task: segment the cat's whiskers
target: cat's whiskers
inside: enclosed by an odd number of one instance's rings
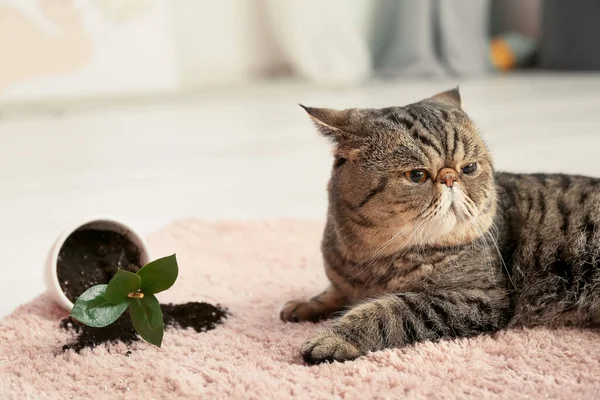
[[[405,254],[410,247],[406,245],[413,239],[413,238],[417,233],[429,220],[422,220],[418,225],[414,227],[412,234],[406,239],[400,247],[403,251],[394,253],[393,257],[384,270],[384,274],[386,274],[397,259]],[[353,276],[354,278],[358,276],[371,267],[377,260],[377,254],[372,256],[372,261],[358,272],[357,274]],[[384,247],[386,247],[396,238],[403,232],[401,231],[381,246],[379,250],[379,254],[382,252]],[[359,267],[361,263],[359,263],[350,270],[352,271]]]
[[[441,203],[434,201],[435,206],[426,212],[421,216],[421,220],[417,226],[411,225],[406,225],[406,228],[401,229],[382,245],[375,250],[371,256],[368,257],[363,261],[374,260],[394,241],[402,234],[407,232],[408,230],[413,229],[412,233],[399,247],[399,249],[406,249],[413,245],[418,245],[418,240],[416,243],[410,244],[410,243],[415,236],[418,230],[431,221],[433,216],[438,212],[441,207]]]
[[[492,279],[495,283],[495,275],[492,260],[488,250],[491,246],[488,240],[488,235],[484,231],[485,228],[479,218],[479,209],[471,198],[463,192],[458,189],[459,199],[464,207],[466,218],[465,218],[475,230],[482,242],[475,240],[471,244],[476,247],[485,254],[485,262],[491,274]],[[493,237],[490,236],[489,239],[493,241]],[[497,250],[497,245],[495,242],[494,245]]]
[[[492,222],[490,227],[485,234],[491,241],[495,248],[501,263],[513,288],[516,288],[515,284],[512,278],[509,270],[502,255],[498,245],[497,241],[492,234],[492,232],[498,233],[498,229],[494,222]]]
[[[480,234],[480,238],[483,242],[479,249],[485,256],[485,260],[489,271],[492,278],[492,282],[496,282],[496,274],[494,271],[493,261],[489,253],[489,249],[491,246],[486,235],[483,231],[479,221],[477,219],[473,219],[474,227],[478,232]]]
[[[422,234],[424,233],[422,228],[428,221],[423,221],[417,226],[416,226],[412,234],[403,245],[404,251],[395,253],[392,258],[383,271],[383,275],[386,275],[390,269],[395,263],[397,259],[404,256],[411,247],[406,245],[408,242],[420,232]],[[419,243],[420,241],[415,242]]]
[[[508,275],[508,270],[500,252],[498,247],[497,242],[491,233],[495,226],[492,221],[492,225],[486,228],[483,223],[479,218],[479,210],[471,198],[465,195],[464,200],[470,215],[471,223],[478,233],[480,238],[484,241],[486,247],[491,247],[489,242],[491,241],[493,246],[496,250],[503,265]],[[482,249],[486,256],[486,262],[492,275],[494,283],[496,280],[492,261],[487,248]]]
[[[357,237],[353,240],[345,242],[344,244],[349,247],[359,244],[362,239],[361,235],[357,235]],[[354,223],[350,220],[349,220],[337,228],[338,231],[342,231],[350,227]],[[334,247],[340,245],[338,244],[332,243],[323,247],[323,250],[330,250]],[[393,223],[393,221],[388,221],[387,224],[380,224],[379,227],[385,229],[390,227]],[[347,259],[344,261],[348,261]]]
[[[432,245],[432,238],[427,238],[427,242],[425,239],[425,229],[422,229],[425,225],[432,222],[439,213],[442,207],[441,201],[436,207],[431,210],[426,214],[429,218],[421,222],[421,224],[417,227],[416,227],[411,239],[418,233],[422,236],[413,244],[420,250],[422,254],[425,250],[425,245]],[[385,271],[386,274],[388,270],[394,263],[398,258],[406,254],[406,252],[410,249],[414,250],[414,248],[406,247],[403,252],[395,254],[393,259],[389,264]]]

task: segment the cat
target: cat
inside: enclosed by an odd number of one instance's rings
[[[331,177],[328,185],[329,207],[321,247],[329,287],[308,301],[291,301],[285,304],[279,317],[285,321],[317,321],[336,316],[330,328],[322,330],[300,346],[302,357],[309,363],[353,360],[369,352],[408,345],[415,342],[478,335],[513,327],[562,326],[593,327],[600,322],[600,191],[600,178],[553,174],[517,174],[496,172],[488,149],[474,124],[462,108],[459,87],[403,107],[337,110],[303,107],[322,134],[334,143],[334,158]]]

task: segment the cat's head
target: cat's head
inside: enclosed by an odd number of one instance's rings
[[[496,209],[496,194],[491,156],[476,128],[462,108],[460,95],[457,88],[406,106],[377,109],[356,109],[338,110],[304,107],[322,134],[334,143],[334,164],[329,188],[330,196],[330,216],[334,221],[337,229],[364,244],[379,248],[385,243],[391,253],[402,247],[425,245],[448,246],[469,243],[489,229]]]

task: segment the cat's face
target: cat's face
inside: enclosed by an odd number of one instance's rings
[[[461,108],[459,91],[455,89],[407,106],[378,109],[354,109],[339,111],[327,109],[305,108],[322,133],[335,142],[335,158],[330,185],[330,210],[338,229],[354,236],[361,236],[362,242],[380,248],[385,242],[391,253],[402,247],[418,245],[457,245],[470,242],[489,229],[496,207],[496,195],[491,157],[476,128]]]

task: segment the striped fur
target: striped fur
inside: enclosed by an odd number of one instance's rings
[[[291,301],[282,308],[281,318],[286,321],[316,321],[339,314],[332,326],[307,341],[300,350],[308,363],[351,360],[371,351],[406,345],[418,341],[476,335],[515,326],[597,326],[600,319],[600,180],[582,176],[496,173],[491,157],[477,130],[460,106],[460,95],[456,89],[404,107],[342,110],[305,108],[321,132],[335,144],[335,158],[329,187],[329,212],[322,243],[324,262],[330,285],[324,292],[307,301]],[[431,177],[423,183],[412,183],[405,173],[416,169],[427,171]],[[458,178],[452,187],[439,178],[439,172],[450,168]],[[477,171],[468,175],[461,168],[470,163],[477,163]]]

